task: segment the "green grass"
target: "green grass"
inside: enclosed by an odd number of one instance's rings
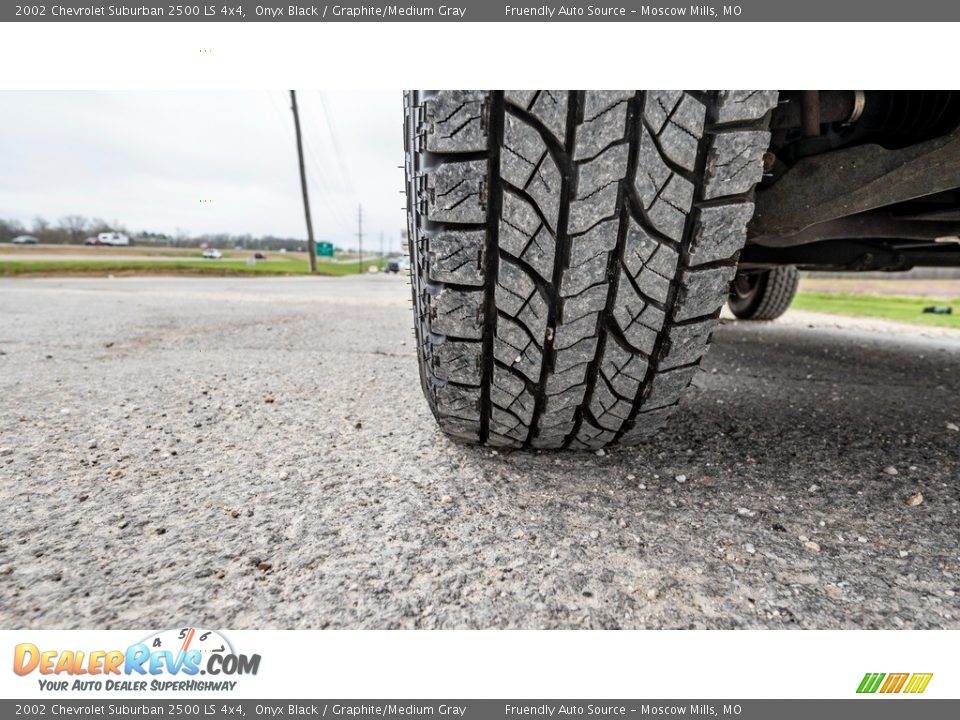
[[[273,259],[259,262],[250,267],[245,260],[222,259],[218,260],[172,261],[151,258],[123,260],[8,260],[0,257],[0,277],[39,275],[47,276],[68,275],[94,275],[179,274],[224,276],[239,275],[306,275],[308,268],[307,262],[299,259]],[[353,264],[318,263],[318,275],[333,276],[353,275],[358,273],[358,266]],[[364,269],[377,262],[364,262]]]
[[[791,306],[795,309],[851,316],[874,317],[902,322],[960,329],[960,300],[948,301],[940,299],[916,297],[867,295],[831,293],[798,293]],[[952,315],[923,314],[923,308],[931,305],[944,306],[951,306],[954,310]]]

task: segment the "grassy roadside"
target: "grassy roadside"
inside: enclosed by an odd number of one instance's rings
[[[0,255],[0,277],[27,276],[67,276],[90,275],[96,276],[115,275],[202,275],[225,276],[258,275],[307,275],[308,266],[306,261],[293,258],[259,261],[254,265],[248,265],[245,260],[237,260],[225,258],[218,260],[181,260],[175,261],[149,258],[124,260],[36,260],[22,259],[10,260]],[[318,263],[318,275],[329,276],[341,276],[358,274],[358,264]],[[377,262],[364,262],[364,269]]]
[[[88,246],[71,244],[67,245],[22,245],[0,244],[0,258],[28,259],[32,256],[86,255],[92,260],[98,259],[97,255],[152,257],[176,256],[201,258],[203,250],[197,247],[185,247],[181,248],[160,246]],[[224,256],[228,257],[232,254],[238,257],[246,257],[251,251],[244,253],[238,251],[224,250]]]
[[[948,300],[933,298],[884,295],[862,295],[858,294],[802,292],[797,294],[791,306],[792,309],[851,316],[872,317],[907,323],[960,329],[960,300]],[[953,315],[926,314],[922,312],[923,308],[932,305],[953,307]]]

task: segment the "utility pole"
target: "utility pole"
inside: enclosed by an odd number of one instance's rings
[[[362,221],[362,203],[358,207],[358,230],[357,234],[358,240],[359,250],[358,269],[360,273],[363,273],[362,238],[363,240]]]
[[[384,256],[384,235],[382,231],[380,233],[380,259],[383,260]]]
[[[305,167],[302,143],[301,131],[295,90],[290,90],[292,109],[295,126],[300,175],[305,216],[306,220],[308,240],[309,270],[311,274],[316,273],[316,248],[314,239],[308,194]]]

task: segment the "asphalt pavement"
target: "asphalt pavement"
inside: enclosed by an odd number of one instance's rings
[[[13,280],[0,284],[0,628],[162,628],[184,622],[230,628],[960,628],[960,333],[791,312],[775,324],[722,324],[692,390],[663,433],[645,446],[595,453],[498,451],[454,444],[439,433],[420,394],[407,287],[402,277],[345,278],[144,278]]]

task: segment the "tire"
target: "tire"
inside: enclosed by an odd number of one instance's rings
[[[411,277],[421,382],[431,409],[444,433],[460,440],[492,446],[581,449],[637,443],[663,425],[697,370],[733,278],[770,136],[766,129],[776,91],[586,91],[412,91],[405,94],[405,145]]]
[[[793,266],[784,266],[762,271],[737,274],[731,286],[728,303],[733,314],[739,319],[755,321],[759,320],[766,321],[773,320],[784,314],[789,307],[796,293],[799,281],[799,271]]]

